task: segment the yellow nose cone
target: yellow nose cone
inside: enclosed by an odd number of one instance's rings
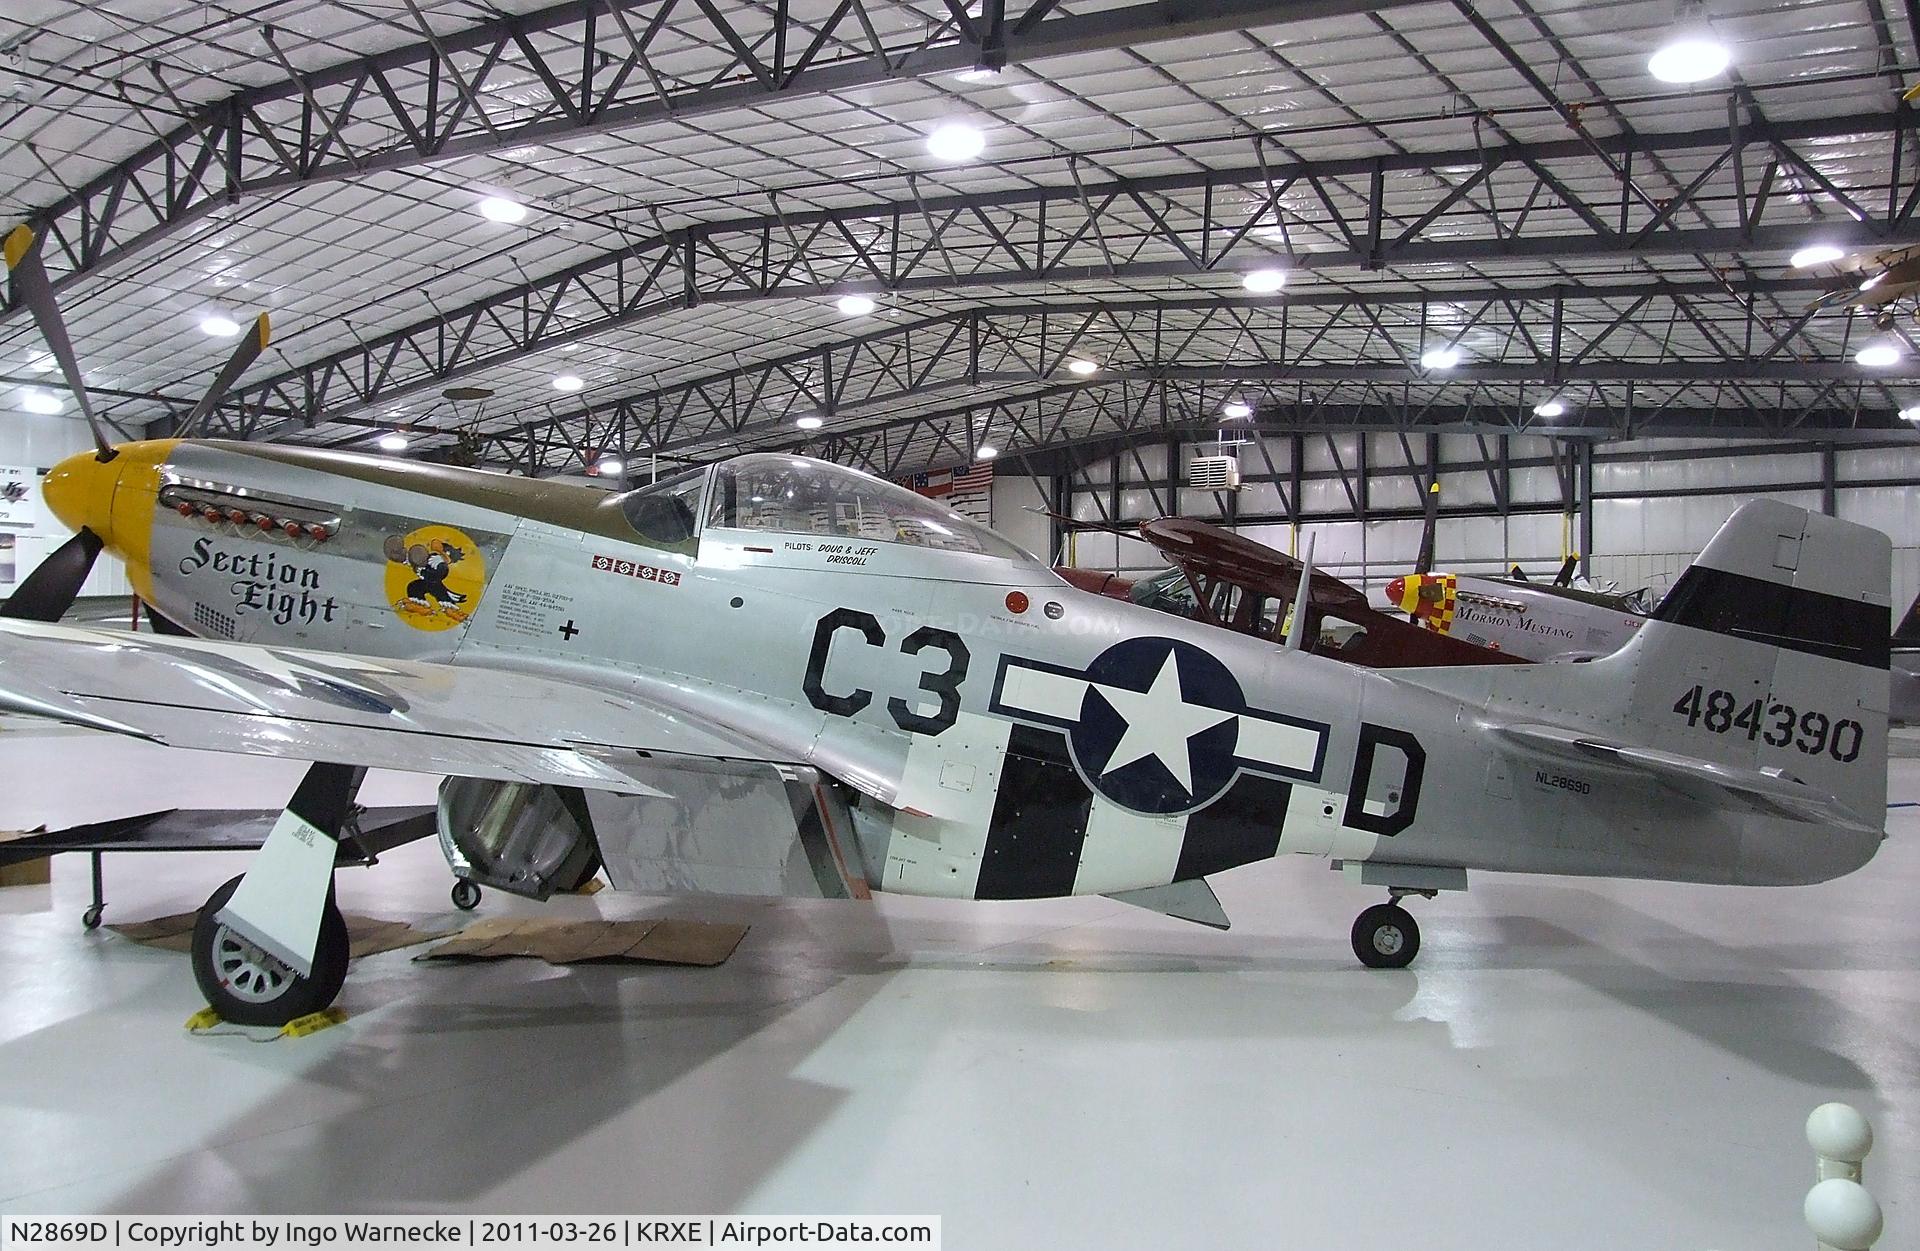
[[[66,458],[51,469],[43,483],[43,494],[49,509],[69,528],[78,530],[84,527],[91,530],[105,542],[111,543],[112,505],[122,466],[118,456],[109,461],[101,461],[97,453],[89,451]]]
[[[155,440],[119,444],[112,460],[102,461],[91,451],[69,457],[49,471],[42,488],[49,509],[71,529],[89,528],[124,565],[136,592],[151,601],[150,543],[164,468],[179,440]]]

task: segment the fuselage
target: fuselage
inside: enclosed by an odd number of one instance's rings
[[[1510,579],[1443,573],[1406,575],[1392,580],[1385,589],[1390,601],[1429,630],[1538,663],[1589,660],[1614,653],[1635,635],[1647,618],[1627,605],[1623,596],[1535,585]]]
[[[1285,852],[1399,864],[1767,883],[1821,879],[1857,864],[1855,847],[1810,859],[1739,816],[1700,807],[1682,833],[1640,793],[1562,768],[1538,769],[1489,749],[1482,720],[1499,698],[1434,690],[1416,670],[1396,679],[1077,590],[994,536],[915,516],[887,484],[804,458],[754,456],[631,495],[442,466],[278,445],[185,442],[133,445],[99,469],[69,461],[48,486],[49,501],[66,522],[95,528],[153,608],[203,638],[540,672],[590,687],[629,688],[760,741],[781,744],[862,796],[852,810],[870,882],[880,889],[954,897],[1007,898],[1128,891],[1199,877]],[[1624,726],[1626,699],[1598,674],[1529,715]]]

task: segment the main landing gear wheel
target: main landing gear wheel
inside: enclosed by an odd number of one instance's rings
[[[1363,964],[1373,968],[1403,968],[1410,964],[1418,953],[1420,942],[1418,927],[1411,914],[1394,902],[1375,905],[1364,910],[1354,924],[1351,935],[1354,952]]]
[[[215,918],[242,880],[236,876],[218,889],[201,909],[193,932],[192,962],[195,978],[209,1005],[226,1021],[243,1025],[279,1026],[323,1009],[333,1002],[345,981],[349,958],[349,938],[344,919],[330,895],[323,911],[311,976],[301,977],[283,962]]]
[[[97,929],[101,924],[103,912],[103,907],[99,905],[90,906],[84,911],[82,920],[84,929],[91,931]]]
[[[457,879],[451,890],[451,900],[455,907],[463,911],[470,911],[477,907],[482,898],[482,890],[477,884],[465,879]]]

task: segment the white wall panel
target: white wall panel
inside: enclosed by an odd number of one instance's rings
[[[1369,508],[1381,510],[1416,509],[1422,507],[1421,492],[1412,479],[1402,472],[1385,477],[1374,476],[1369,483]]]
[[[1372,522],[1366,526],[1367,560],[1370,570],[1386,565],[1400,566],[1410,570],[1417,556],[1422,527],[1419,522],[1399,521]]]
[[[1329,450],[1327,437],[1309,434],[1303,441],[1304,454],[1302,461],[1303,468],[1308,471],[1331,471],[1339,468]],[[1357,435],[1332,435],[1332,443],[1338,450],[1339,464],[1344,464],[1350,472],[1357,464],[1358,442]]]
[[[1182,489],[1179,495],[1180,515],[1211,521],[1220,521],[1224,515],[1223,501],[1227,498],[1225,493]],[[1239,506],[1248,507],[1243,499]]]
[[[71,454],[88,450],[94,445],[84,424],[79,420],[19,412],[0,413],[0,463],[31,468],[40,474]],[[35,510],[33,532],[16,534],[14,584],[0,587],[1,600],[72,533],[46,509],[36,485],[33,495]],[[131,596],[132,589],[121,564],[109,556],[97,561],[81,592],[88,596]]]
[[[1559,503],[1561,496],[1560,480],[1551,465],[1514,468],[1510,474],[1511,503]]]
[[[1165,511],[1161,502],[1156,500],[1153,492],[1146,489],[1128,489],[1123,486],[1120,496],[1120,518],[1127,520],[1144,520],[1158,517]]]
[[[1498,516],[1478,518],[1451,518],[1441,520],[1436,532],[1435,563],[1437,568],[1481,569],[1489,567],[1504,568],[1508,543],[1505,524]]]
[[[1284,513],[1285,509],[1279,485],[1271,482],[1247,483],[1238,494],[1237,510],[1244,515],[1272,515]]]
[[[1307,514],[1350,511],[1351,505],[1342,483],[1336,479],[1309,479],[1301,483],[1301,509]]]
[[[1283,524],[1278,525],[1262,525],[1241,527],[1238,532],[1251,540],[1283,552],[1290,553],[1294,551],[1291,528]]]
[[[1898,478],[1909,479],[1920,477],[1920,448],[1900,448],[1896,449],[1841,449],[1836,454],[1836,476],[1842,480],[1879,479]]]
[[[1477,469],[1463,472],[1443,472],[1439,475],[1442,507],[1449,508],[1479,506],[1492,507],[1495,501],[1492,484],[1485,472]]]
[[[1891,606],[1896,620],[1920,593],[1920,491],[1905,487],[1869,487],[1844,490],[1837,495],[1837,515],[1845,519],[1876,527],[1887,533],[1893,540],[1893,580]]]
[[[1050,521],[1043,511],[1033,511],[1045,508],[1045,498],[1037,480],[1028,476],[996,472],[992,488],[992,515],[994,528],[1005,537],[1043,559],[1049,557]]]

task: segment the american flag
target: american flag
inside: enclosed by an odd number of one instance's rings
[[[989,464],[976,464],[964,469],[915,474],[895,479],[898,483],[926,497],[940,500],[960,515],[983,524],[991,524],[991,487],[993,479],[993,466]]]

